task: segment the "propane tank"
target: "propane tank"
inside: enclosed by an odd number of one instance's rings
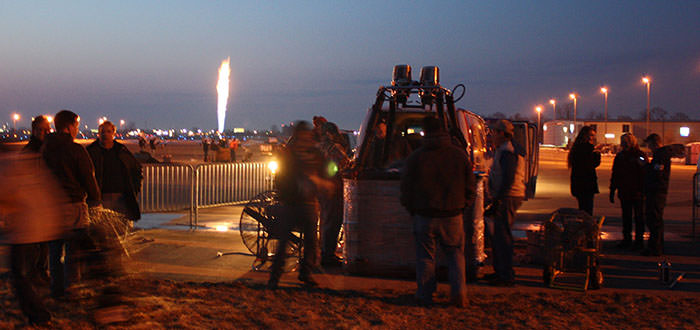
[[[660,282],[664,284],[668,284],[671,281],[670,276],[671,268],[671,264],[667,256],[663,261],[659,262],[658,265],[659,278]]]

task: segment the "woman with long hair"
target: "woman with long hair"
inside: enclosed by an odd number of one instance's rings
[[[634,217],[635,236],[634,247],[638,249],[643,248],[643,239],[645,228],[643,211],[643,197],[644,167],[648,162],[647,158],[644,152],[640,150],[637,140],[634,135],[627,133],[621,136],[620,140],[622,150],[618,152],[613,162],[612,173],[610,183],[610,193],[609,200],[613,204],[616,190],[621,204],[623,225],[623,240],[617,246],[621,248],[627,248],[632,246],[632,226]]]
[[[583,126],[578,134],[568,155],[568,166],[571,171],[571,194],[578,200],[578,208],[593,215],[593,205],[594,195],[599,192],[598,187],[596,169],[600,164],[600,153],[594,150],[596,142],[596,132],[591,126]]]

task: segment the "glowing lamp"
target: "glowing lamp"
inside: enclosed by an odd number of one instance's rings
[[[439,80],[440,82],[439,73],[439,68],[436,66],[425,66],[421,68],[420,81],[421,85],[431,87],[435,87],[439,86]]]
[[[604,135],[606,139],[613,139],[615,138],[615,134],[611,133],[608,133]]]
[[[273,173],[271,174],[275,174],[279,167],[279,165],[277,161],[270,161],[268,164],[268,169]]]
[[[680,136],[683,137],[688,137],[690,133],[689,127],[680,127]]]

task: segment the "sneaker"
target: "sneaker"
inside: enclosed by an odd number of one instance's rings
[[[624,249],[630,248],[632,245],[632,241],[626,239],[621,241],[617,244],[617,248]]]
[[[311,287],[316,287],[318,286],[318,282],[309,274],[305,274],[305,275],[300,274],[298,278],[302,283],[303,281],[304,286]]]
[[[504,280],[500,278],[495,278],[497,279],[489,280],[488,284],[491,286],[500,287],[513,287],[515,286],[515,282],[512,280]]]

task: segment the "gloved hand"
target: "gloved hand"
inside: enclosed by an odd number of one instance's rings
[[[613,203],[614,205],[614,195],[615,191],[613,190],[610,191],[609,199],[610,203]]]

